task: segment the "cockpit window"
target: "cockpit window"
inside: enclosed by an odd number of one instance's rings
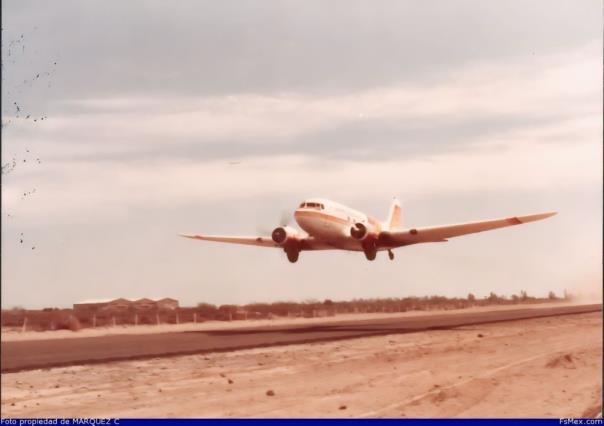
[[[322,203],[310,202],[302,202],[299,207],[302,208],[308,208],[320,210],[324,210],[324,206]]]
[[[322,210],[324,209],[324,205],[320,203],[312,202],[304,202],[306,203],[302,203],[300,207],[310,208],[313,209]]]

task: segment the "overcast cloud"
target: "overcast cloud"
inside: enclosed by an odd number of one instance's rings
[[[602,3],[598,1],[427,2],[395,1],[164,2],[156,1],[102,2],[3,1],[2,196],[2,306],[68,306],[77,300],[102,297],[173,296],[186,305],[206,301],[214,303],[442,294],[454,295],[527,292],[538,295],[601,282],[602,208]],[[418,226],[552,210],[560,214],[549,220],[517,228],[464,237],[445,244],[400,248],[394,264],[383,257],[369,264],[360,253],[302,253],[299,263],[290,266],[281,251],[187,241],[176,237],[179,232],[250,234],[271,232],[285,209],[292,210],[302,199],[322,195],[384,218],[392,195],[402,199],[406,223]]]

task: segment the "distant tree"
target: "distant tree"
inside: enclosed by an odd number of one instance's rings
[[[335,303],[330,299],[324,299],[326,300],[322,303],[326,306],[331,306]]]
[[[556,294],[552,291],[551,290],[548,294],[548,299],[553,300],[557,299]]]
[[[267,306],[266,310],[266,314],[272,314],[280,316],[285,316],[289,314],[289,312],[299,311],[299,304],[291,302],[283,301],[273,302],[270,306]]]
[[[528,299],[527,291],[523,290],[521,292],[520,298],[524,301]]]
[[[229,320],[229,321],[233,319],[233,315],[237,312],[237,305],[232,305],[226,304],[228,305],[222,305],[218,307],[218,318],[222,320]]]
[[[496,303],[500,301],[499,295],[498,297],[494,292],[490,292],[489,297],[488,295],[488,300],[493,303]]]
[[[474,294],[470,293],[469,293],[467,297],[467,300],[472,303],[476,301],[476,298]]]
[[[216,306],[212,304],[204,303],[198,303],[197,307],[197,311],[202,317],[210,319],[214,319],[216,316],[218,312],[218,310]]]
[[[218,307],[218,311],[223,312],[230,312],[235,313],[237,310],[237,305],[229,304],[224,304],[226,305],[221,305]]]

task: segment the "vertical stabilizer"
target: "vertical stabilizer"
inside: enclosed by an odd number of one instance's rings
[[[401,216],[401,205],[398,199],[394,198],[391,205],[387,222],[388,229],[393,230],[402,229],[403,224]]]

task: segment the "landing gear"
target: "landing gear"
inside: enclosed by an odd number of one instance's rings
[[[299,257],[299,252],[297,251],[286,251],[288,260],[292,263],[296,263]]]
[[[389,259],[392,260],[394,259],[394,254],[389,248],[388,253]]]
[[[364,244],[363,245],[363,250],[367,260],[371,261],[375,260],[377,252],[377,248],[375,242],[368,242]]]
[[[286,252],[288,260],[292,263],[298,262],[297,261],[299,257],[300,250],[296,245],[285,246],[284,251]]]
[[[371,261],[375,260],[377,252],[376,250],[365,250],[364,252],[367,259],[367,260]]]

